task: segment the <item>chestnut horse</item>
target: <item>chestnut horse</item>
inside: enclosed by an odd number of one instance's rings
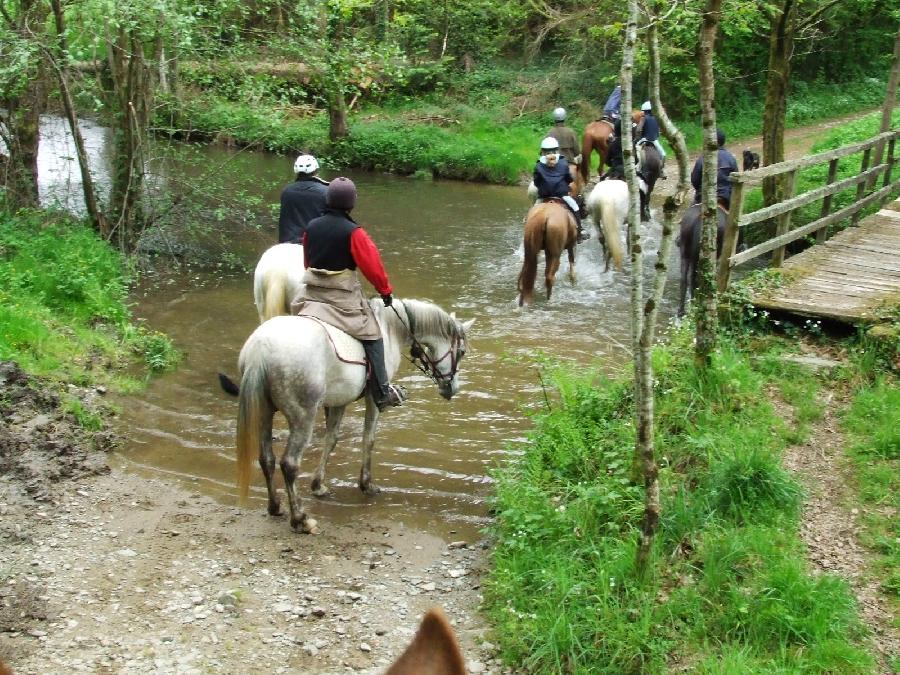
[[[596,150],[599,156],[598,175],[602,175],[610,136],[613,134],[613,122],[603,118],[589,123],[585,128],[582,141],[581,163],[579,167],[582,179],[585,183],[589,180],[591,158],[592,152]],[[639,124],[643,117],[641,112],[633,109],[631,118],[634,125]]]
[[[568,208],[559,202],[545,201],[534,205],[526,216],[524,230],[524,259],[517,283],[519,294],[518,306],[532,303],[534,295],[534,285],[537,271],[538,253],[543,249],[545,256],[545,283],[547,298],[550,299],[555,278],[563,249],[568,252],[570,281],[575,284],[575,248],[577,237],[577,229],[575,221]]]

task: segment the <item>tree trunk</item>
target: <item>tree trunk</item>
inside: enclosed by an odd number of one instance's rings
[[[889,77],[885,99],[883,106],[879,133],[883,133],[890,130],[893,110],[896,103],[896,95],[898,84],[898,79],[900,79],[900,29],[895,36],[894,50],[891,70]],[[872,165],[877,165],[881,163],[884,150],[884,143],[879,143],[875,149]],[[868,189],[870,189],[874,186],[876,179],[875,175],[869,180]]]
[[[21,208],[35,208],[39,207],[38,168],[37,164],[40,138],[40,114],[46,109],[47,97],[44,59],[33,59],[23,77],[22,87],[17,92],[5,92],[0,95],[0,123],[4,127],[3,136],[8,155],[3,167],[3,184],[6,188],[8,207],[14,210]],[[40,44],[41,36],[33,34],[33,28],[40,28],[44,24],[48,13],[46,5],[42,2],[33,0],[22,0],[19,4],[19,13],[14,17],[4,11],[4,17],[9,30],[19,35],[23,41]]]
[[[769,55],[763,123],[763,165],[770,165],[784,160],[784,138],[787,96],[790,77],[790,62],[793,52],[797,20],[797,0],[782,0],[781,9],[772,16],[769,40]],[[765,205],[769,206],[781,201],[782,181],[773,177],[763,180],[763,196]]]
[[[83,195],[88,216],[95,230],[106,239],[109,235],[109,224],[99,206],[83,138],[78,125],[77,115],[68,85],[68,50],[64,15],[60,0],[51,0],[57,36],[57,57],[48,54],[57,76],[61,98],[76,150],[76,155],[82,179]]]
[[[349,130],[347,122],[347,108],[343,92],[341,86],[336,86],[328,93],[329,131],[329,137],[331,141],[337,141],[345,138],[349,136]]]
[[[655,326],[667,279],[667,268],[674,234],[673,222],[678,206],[675,196],[666,199],[663,210],[664,216],[661,240],[656,262],[653,292],[644,307],[643,324],[640,339],[638,356],[635,360],[637,382],[641,392],[639,400],[637,434],[636,457],[645,489],[645,501],[637,557],[637,565],[640,572],[645,573],[652,548],[653,541],[660,517],[660,493],[658,475],[658,466],[655,456],[654,429],[654,405],[652,351],[655,340]]]
[[[713,60],[717,30],[720,18],[721,0],[707,0],[702,19],[699,43],[699,77],[703,140],[702,202],[701,249],[697,267],[698,283],[697,289],[696,360],[699,367],[708,367],[717,344],[716,271],[717,195],[717,159],[718,145],[717,140]]]
[[[670,119],[665,108],[662,103],[659,92],[660,84],[660,62],[658,36],[658,16],[655,5],[653,11],[647,33],[647,41],[649,57],[649,97],[658,120],[663,134],[669,142],[673,149],[678,163],[678,181],[675,194],[676,204],[683,204],[691,188],[689,172],[689,157],[684,136],[680,130]]]

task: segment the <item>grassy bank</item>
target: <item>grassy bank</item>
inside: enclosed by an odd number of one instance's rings
[[[832,672],[867,673],[874,669],[850,589],[837,577],[810,575],[797,529],[802,489],[780,464],[786,446],[801,442],[818,416],[815,394],[824,383],[808,372],[779,358],[796,348],[796,340],[762,336],[726,339],[707,373],[694,369],[690,327],[673,332],[669,343],[655,350],[657,411],[656,442],[661,465],[662,519],[648,575],[640,576],[635,568],[635,550],[644,490],[632,478],[633,430],[631,380],[560,368],[553,373],[556,395],[534,421],[534,430],[518,458],[497,473],[494,561],[486,589],[486,603],[506,660],[535,672],[615,673],[678,670],[711,673]],[[876,501],[896,486],[896,464],[875,466],[869,455],[896,452],[896,433],[887,420],[896,421],[896,388],[877,378],[868,390],[880,403],[859,402],[848,416],[848,425],[863,413],[861,452],[872,475],[861,479]],[[885,565],[896,564],[896,549],[886,522],[873,525],[873,540],[885,549]],[[793,420],[789,424],[771,402],[780,398],[790,404]],[[880,420],[882,433],[872,433],[872,418]]]
[[[549,71],[494,68],[459,75],[438,93],[414,97],[399,97],[375,107],[353,111],[349,117],[351,139],[334,144],[328,141],[327,114],[284,105],[264,90],[254,89],[253,97],[224,96],[207,89],[194,88],[176,125],[172,108],[161,107],[157,120],[159,130],[293,154],[305,148],[322,157],[331,169],[347,166],[415,175],[513,184],[531,171],[539,142],[550,125],[550,111],[560,103],[570,110],[570,123],[578,134],[599,113],[608,92],[598,92],[595,101],[554,99],[558,87]],[[802,125],[881,105],[886,83],[869,77],[851,85],[822,85],[797,83],[788,108],[787,127]],[[731,140],[761,133],[762,101],[745,97],[738,100],[719,101],[719,121]],[[700,146],[699,119],[677,119],[692,149]],[[644,92],[636,93],[638,105]]]
[[[167,369],[178,359],[169,339],[132,322],[127,303],[127,293],[131,273],[121,256],[84,224],[58,214],[43,212],[11,214],[0,209],[0,359],[17,361],[25,371],[68,382],[87,384],[116,382],[119,386],[132,387],[137,382],[123,375],[123,369],[136,362],[144,364],[141,372]]]

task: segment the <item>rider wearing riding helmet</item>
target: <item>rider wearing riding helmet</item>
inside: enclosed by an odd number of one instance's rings
[[[732,185],[729,179],[730,174],[739,170],[737,161],[733,154],[724,147],[726,138],[724,132],[717,128],[716,132],[718,148],[717,155],[717,200],[727,211],[730,207],[730,201],[732,189]],[[691,174],[691,182],[695,190],[695,196],[694,203],[702,203],[702,177],[703,157],[702,153],[696,161]]]
[[[565,158],[561,156],[559,143],[556,138],[549,136],[543,139],[540,146],[540,157],[535,166],[533,177],[533,181],[538,193],[538,197],[543,200],[557,198],[563,201],[573,213],[577,225],[579,242],[588,238],[582,227],[581,221],[580,208],[576,201],[569,193],[569,185],[573,180]]]
[[[610,138],[607,148],[606,158],[606,162],[609,167],[607,171],[602,177],[603,180],[607,179],[616,180],[625,180],[623,148],[621,134],[621,119],[616,119],[614,123],[613,134]]]
[[[369,386],[378,410],[402,404],[406,397],[403,387],[390,384],[384,361],[384,343],[379,326],[369,303],[365,298],[356,272],[357,267],[380,295],[386,308],[392,305],[392,288],[377,248],[369,236],[349,215],[356,202],[357,190],[350,178],[338,177],[327,188],[325,214],[310,221],[303,238],[306,270],[304,277],[305,288],[291,306],[295,314],[314,317],[339,328],[362,342],[372,373]]]
[[[555,138],[558,142],[560,151],[562,155],[568,163],[573,164],[578,152],[578,141],[574,132],[571,128],[565,125],[567,114],[565,109],[561,107],[557,107],[553,112],[554,126],[547,132],[547,136]]]
[[[658,122],[652,112],[652,106],[649,100],[643,103],[641,107],[643,118],[639,126],[640,131],[636,145],[639,146],[645,143],[652,143],[659,153],[662,163],[660,178],[665,179],[666,177],[664,167],[666,154],[659,139],[660,135],[660,131]]]
[[[280,200],[281,204],[279,218],[279,243],[301,243],[303,235],[309,221],[323,213],[325,206],[325,199],[328,183],[317,176],[319,165],[317,159],[309,154],[301,154],[296,159],[294,165],[295,181],[286,186],[281,194]]]

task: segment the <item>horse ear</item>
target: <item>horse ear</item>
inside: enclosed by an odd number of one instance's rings
[[[472,319],[463,323],[463,328],[466,333],[474,323],[476,319]]]
[[[456,320],[456,316],[455,311],[453,311],[450,313],[450,317],[452,320]]]

